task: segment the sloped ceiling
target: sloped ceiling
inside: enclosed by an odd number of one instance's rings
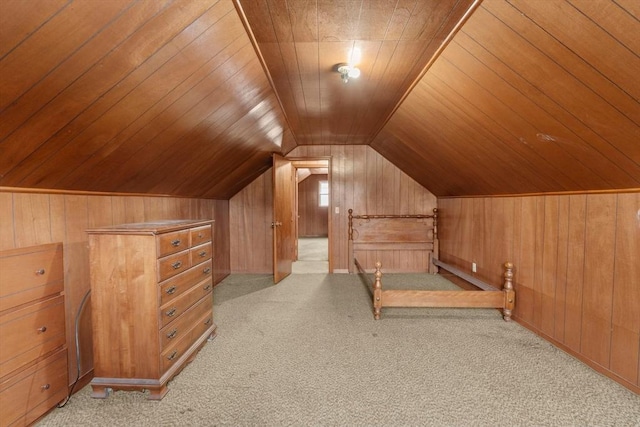
[[[271,152],[286,153],[304,144],[368,144],[438,196],[620,189],[640,187],[640,15],[640,4],[635,0],[483,0],[319,0],[307,1],[263,0],[107,0],[5,0],[0,3],[0,186],[71,190],[163,194],[187,197],[228,199],[271,165]],[[344,85],[334,70],[336,63],[352,61],[354,48],[360,50],[361,77]]]
[[[238,0],[239,9],[253,35],[270,75],[298,145],[323,144],[369,144],[414,82],[445,40],[473,5],[472,0],[336,1],[269,1]],[[344,84],[337,69],[340,64],[355,66],[361,71],[361,77]]]
[[[370,145],[437,195],[470,195],[640,188],[640,1],[579,0],[575,1],[485,0],[457,34]]]
[[[294,144],[282,111],[232,1],[204,0],[101,0],[2,0],[0,4],[0,182],[1,186],[135,193],[147,193],[222,199],[228,198],[270,166],[270,152],[287,150],[287,144]]]

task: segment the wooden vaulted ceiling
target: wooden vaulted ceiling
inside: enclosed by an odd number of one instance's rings
[[[256,40],[257,46],[266,64],[298,145],[321,144],[369,144],[409,88],[473,4],[472,0],[349,1],[263,1],[239,0],[240,10]],[[361,77],[344,84],[337,71],[337,66],[345,63],[361,69]]]
[[[270,153],[285,150],[293,141],[281,109],[232,2],[215,0],[38,0],[3,0],[0,4],[0,148],[2,152],[0,166],[1,186],[135,193],[147,193],[210,198],[228,198],[270,166]]]
[[[640,2],[633,0],[485,0],[456,35],[370,146],[401,167],[437,195],[526,193],[640,188]]]
[[[186,197],[229,198],[271,165],[271,152],[286,154],[300,144],[368,144],[438,196],[620,189],[640,187],[640,5],[636,0],[222,0],[3,0],[0,4],[0,186],[70,190],[164,194]],[[356,62],[363,75],[344,84],[335,70],[336,63]]]

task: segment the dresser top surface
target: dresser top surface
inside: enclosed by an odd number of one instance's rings
[[[158,234],[196,227],[209,225],[213,224],[214,220],[189,220],[183,219],[181,220],[164,220],[148,222],[132,223],[122,224],[110,226],[92,228],[85,231],[90,234]]]

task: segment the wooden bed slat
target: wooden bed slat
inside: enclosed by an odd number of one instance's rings
[[[415,290],[383,290],[381,299],[383,307],[441,307],[464,308],[502,308],[504,304],[504,293],[500,291],[438,291]]]
[[[431,251],[433,248],[433,242],[368,242],[364,243],[358,242],[354,244],[354,251],[363,250],[410,250]]]
[[[499,289],[487,284],[472,276],[454,267],[444,263],[437,259],[433,259],[432,261],[435,265],[444,269],[448,271],[470,283],[477,287],[486,291],[499,291]]]

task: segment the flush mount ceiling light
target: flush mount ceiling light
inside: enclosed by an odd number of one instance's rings
[[[342,81],[347,84],[350,78],[355,79],[359,77],[361,73],[359,69],[348,64],[338,64],[336,70],[340,73]]]

